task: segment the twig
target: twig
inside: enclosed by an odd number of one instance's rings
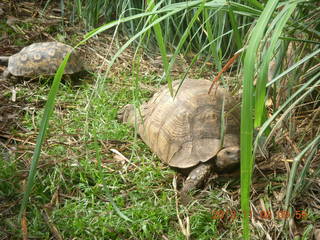
[[[59,240],[63,240],[63,239],[60,233],[56,227],[53,223],[53,221],[51,220],[49,215],[46,209],[44,207],[42,213],[44,219],[50,230],[55,239]]]
[[[25,210],[24,212],[21,219],[21,225],[23,240],[28,240],[28,236],[27,223],[26,215]]]
[[[121,159],[122,159],[131,165],[135,166],[133,167],[140,169],[138,170],[142,170],[141,168],[133,163],[127,158],[117,150],[112,148],[111,147],[110,151],[117,155],[121,157]]]
[[[209,95],[211,91],[216,82],[220,79],[221,75],[230,68],[230,67],[235,61],[239,56],[241,53],[245,48],[240,49],[238,52],[235,53],[235,54],[225,65],[222,69],[214,79],[209,89],[208,93]]]
[[[189,216],[186,216],[185,221],[185,225],[182,221],[179,215],[178,206],[178,195],[176,179],[178,177],[174,176],[173,181],[173,185],[175,193],[176,212],[176,213],[181,230],[183,234],[186,238],[186,240],[189,240],[190,238],[190,225]]]

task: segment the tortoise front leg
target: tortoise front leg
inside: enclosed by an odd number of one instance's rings
[[[11,74],[8,69],[5,69],[2,74],[2,78],[5,80],[9,79],[11,75]]]
[[[209,176],[211,172],[213,167],[212,164],[206,163],[201,163],[192,170],[189,174],[183,185],[183,186],[180,192],[181,200],[183,204],[187,204],[188,203],[190,199],[188,195],[189,192],[194,189],[201,186],[204,182]]]

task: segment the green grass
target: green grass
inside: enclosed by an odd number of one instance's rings
[[[76,87],[66,84],[61,86],[56,98],[55,112],[52,116],[38,166],[38,171],[29,202],[26,209],[29,236],[45,239],[49,239],[51,235],[43,218],[42,213],[45,205],[49,203],[54,195],[58,193],[58,198],[53,202],[51,216],[51,220],[64,238],[91,239],[93,235],[98,239],[161,239],[162,235],[172,239],[185,239],[177,222],[175,196],[172,185],[172,179],[175,174],[173,170],[167,167],[156,158],[139,138],[135,138],[134,129],[117,121],[117,111],[124,105],[132,101],[134,85],[130,76],[124,74],[118,79],[106,80],[102,91],[92,97],[93,85],[84,83],[80,86]],[[1,162],[2,171],[1,198],[9,204],[16,203],[0,221],[5,233],[9,233],[12,238],[19,236],[17,216],[21,199],[21,171],[26,169],[25,161],[30,163],[31,151],[18,160],[14,159]],[[222,232],[217,230],[218,220],[211,220],[213,207],[218,208],[221,201],[218,191],[215,190],[207,194],[207,200],[201,198],[192,205],[187,208],[179,206],[179,214],[187,214],[190,218],[190,226],[192,235],[198,239],[218,239]],[[35,115],[26,113],[21,124],[31,132],[36,132],[43,112],[40,108]],[[28,92],[24,91],[31,104],[47,97],[49,85],[45,82],[38,87],[36,97],[28,98]],[[126,221],[118,216],[110,203],[103,186],[104,181],[120,211],[133,221]],[[114,158],[110,148],[114,148],[118,150],[128,158],[130,162],[122,162]],[[94,140],[95,131],[102,164],[102,180]],[[136,93],[141,100],[149,98],[151,93],[144,90]],[[84,109],[90,99],[91,105],[89,114]],[[9,227],[8,221],[15,226],[15,230]],[[145,78],[143,82],[148,83],[151,79]],[[217,186],[223,186],[223,182],[217,182]],[[124,84],[114,85],[115,81]]]
[[[127,103],[140,103],[150,97],[151,92],[139,89],[139,81],[158,87],[158,83],[165,78],[170,85],[169,71],[176,57],[181,53],[196,51],[191,64],[208,54],[205,61],[213,59],[214,65],[207,70],[212,76],[234,52],[245,46],[243,56],[238,65],[243,61],[244,71],[242,117],[242,153],[241,202],[243,211],[247,211],[250,203],[257,207],[263,202],[266,207],[281,208],[281,204],[287,207],[299,207],[299,196],[306,193],[313,180],[319,177],[320,167],[311,168],[311,163],[316,160],[319,147],[319,130],[316,117],[312,117],[312,124],[305,129],[299,118],[309,111],[315,110],[319,101],[319,77],[318,56],[319,32],[313,29],[319,19],[317,13],[307,1],[299,1],[298,7],[293,11],[298,1],[281,1],[279,5],[269,1],[266,8],[257,1],[247,0],[246,5],[231,1],[196,1],[188,2],[163,1],[154,5],[149,1],[150,7],[147,12],[141,12],[130,7],[146,7],[134,5],[129,1],[121,1],[122,5],[116,6],[117,11],[125,13],[120,20],[103,25],[84,36],[86,40],[118,25],[132,36],[127,43],[121,44],[118,50],[112,57],[106,73],[112,73],[113,63],[130,44],[137,42],[139,47],[155,42],[159,45],[165,76],[142,76],[139,69],[140,50],[136,49],[132,71],[124,71],[111,78],[92,75],[93,83],[84,82],[78,86],[63,84],[56,93],[60,80],[57,74],[50,91],[51,81],[38,81],[32,90],[19,83],[19,98],[24,98],[33,106],[40,101],[40,107],[23,109],[24,115],[20,124],[25,129],[24,134],[29,136],[28,141],[35,142],[35,136],[39,135],[35,153],[32,157],[33,147],[19,152],[7,159],[1,155],[0,188],[0,223],[5,237],[18,238],[20,226],[17,216],[22,201],[22,211],[26,207],[29,236],[49,240],[48,226],[43,220],[43,209],[51,200],[50,218],[64,238],[91,239],[95,236],[100,239],[186,239],[178,222],[172,179],[175,173],[159,161],[135,134],[134,130],[116,120],[118,110]],[[229,192],[224,195],[225,191],[239,191],[239,181],[227,177],[226,182],[215,180],[209,184],[209,188],[196,197],[195,202],[186,208],[179,205],[178,212],[183,221],[190,219],[191,239],[248,239],[250,229],[252,238],[257,238],[267,232],[278,234],[280,221],[269,224],[255,225],[247,219],[242,224],[239,216],[234,222],[211,219],[213,209],[224,210],[231,208],[239,209],[239,199]],[[260,178],[250,182],[254,155],[259,137],[277,140],[267,146],[273,151],[282,152],[283,156],[278,159],[288,170],[287,174],[261,175],[254,173]],[[98,12],[97,6],[91,4],[92,12],[83,12],[78,0],[78,17],[83,17],[94,26],[104,13]],[[267,84],[267,71],[270,61],[275,55],[279,61],[279,67],[273,80]],[[289,41],[295,48],[293,65],[285,63]],[[266,177],[268,181],[261,192],[250,193],[250,189]],[[0,27],[14,38],[16,45],[20,45],[18,35],[1,22]],[[305,236],[317,219],[317,213],[310,213]],[[110,148],[117,149],[130,160],[124,162],[115,157]],[[27,191],[23,191],[31,157],[33,160]],[[253,137],[253,127],[260,127],[257,139]],[[280,202],[273,196],[286,194],[284,201]],[[56,38],[64,41],[66,33],[57,33]],[[267,109],[266,102],[270,97],[273,101]],[[231,74],[242,79],[240,71]],[[302,124],[297,129],[305,133],[295,132],[297,124]],[[167,53],[171,50],[173,57],[167,58]],[[287,184],[278,184],[285,182],[286,176],[290,176]],[[283,238],[289,232],[287,228],[282,234]],[[286,150],[292,144],[294,151]],[[240,80],[234,87],[239,90]],[[302,107],[311,103],[313,108]],[[32,26],[20,25],[28,30]],[[252,84],[257,75],[257,85]],[[239,234],[244,226],[244,236]],[[256,28],[248,29],[256,22]],[[55,112],[48,121],[53,108]],[[294,159],[292,166],[288,160]],[[304,202],[305,208],[310,206]],[[286,141],[284,135],[290,139]]]
[[[58,198],[52,203],[51,220],[64,238],[90,239],[94,236],[98,239],[161,239],[163,235],[170,239],[185,239],[177,222],[175,196],[172,185],[172,180],[175,172],[160,162],[139,138],[135,139],[134,130],[116,120],[117,112],[122,106],[132,101],[134,92],[134,83],[129,73],[125,73],[118,78],[106,79],[101,87],[106,91],[101,91],[92,98],[92,93],[97,93],[92,84],[85,83],[76,87],[66,84],[61,85],[56,98],[55,114],[51,118],[46,142],[43,146],[43,153],[40,158],[38,173],[27,210],[29,236],[44,239],[50,239],[51,235],[46,224],[43,219],[42,213],[44,206],[50,202],[55,193],[59,193]],[[239,214],[234,221],[227,221],[215,220],[211,218],[214,210],[225,210],[233,206],[237,209],[239,201],[230,201],[221,191],[230,180],[234,185],[230,184],[228,191],[236,191],[239,184],[239,179],[231,179],[217,180],[212,184],[215,188],[209,191],[205,191],[195,198],[195,203],[186,208],[179,205],[179,213],[181,218],[188,215],[190,219],[191,238],[200,239],[243,239],[238,233],[241,228],[241,220]],[[1,171],[3,182],[2,200],[13,206],[0,221],[6,233],[10,232],[12,238],[18,237],[18,230],[17,215],[21,198],[21,170],[27,169],[23,162],[30,161],[31,152],[18,160],[14,158],[10,161],[2,162]],[[49,88],[49,83],[34,83],[38,90],[35,96],[26,90],[22,91],[30,104],[46,99]],[[26,114],[21,124],[32,132],[36,133],[43,111],[38,108],[35,115]],[[133,222],[125,221],[116,214],[105,193],[103,182],[104,180],[116,204],[124,215],[130,218]],[[130,163],[122,163],[114,158],[109,148],[116,148],[129,159]],[[103,168],[103,180],[100,175],[94,142],[94,131],[96,135]],[[150,98],[151,92],[137,90],[136,94],[141,100]],[[89,115],[85,108],[90,99],[91,103]],[[124,143],[112,143],[108,147],[108,141],[119,140]],[[154,81],[148,78],[143,78],[143,82],[149,83]]]

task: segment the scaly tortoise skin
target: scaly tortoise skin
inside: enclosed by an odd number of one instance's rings
[[[185,79],[174,100],[170,95],[167,85],[160,90],[147,102],[140,106],[140,114],[134,110],[133,105],[126,105],[119,113],[119,119],[134,126],[137,118],[137,130],[142,139],[161,160],[170,166],[179,169],[187,169],[188,176],[181,191],[182,196],[186,197],[187,192],[203,184],[213,170],[220,171],[231,170],[238,166],[240,158],[239,138],[240,114],[239,108],[232,97],[227,91],[219,87],[208,94],[208,90],[211,84],[209,80],[199,80]],[[221,144],[221,115],[224,100],[224,139]],[[178,88],[180,81],[173,82],[174,92]]]
[[[57,42],[43,42],[32,44],[24,48],[19,52],[9,57],[0,57],[1,62],[8,62],[8,66],[3,74],[4,78],[8,78],[11,75],[17,76],[32,77],[42,75],[54,75],[59,66],[67,53],[73,50],[71,46],[61,43]],[[73,52],[70,57],[64,72],[66,74],[72,74],[83,70],[83,66],[77,53],[78,52]]]

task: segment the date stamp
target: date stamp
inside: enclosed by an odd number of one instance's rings
[[[253,215],[251,211],[248,213],[231,209],[225,210],[221,209],[217,209],[212,211],[212,216],[211,218],[215,220],[220,220],[233,221],[237,218],[239,218],[243,216],[245,217],[249,217],[250,218],[255,217],[266,220],[283,220],[288,219],[292,217],[296,219],[297,220],[302,219],[300,220],[304,220],[308,218],[308,212],[304,210],[297,210],[291,214],[290,213],[289,211],[285,210],[279,210],[275,212],[273,212],[269,210],[259,210],[254,214]]]

